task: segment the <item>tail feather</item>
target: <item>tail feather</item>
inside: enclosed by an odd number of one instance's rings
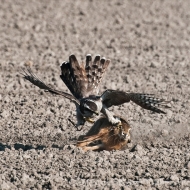
[[[99,92],[98,87],[100,83],[104,73],[110,62],[110,60],[109,60],[104,57],[100,58],[100,55],[97,55],[92,63],[92,58],[90,54],[89,53],[86,57],[86,64],[85,69],[88,82],[88,88],[91,89],[95,89],[94,92],[96,95]]]
[[[97,55],[94,60],[93,64],[91,65],[91,69],[88,71],[90,71],[91,79],[91,83],[88,84],[93,85],[94,88],[97,88],[99,83],[98,82],[97,78],[98,76],[98,68],[100,64],[100,55]],[[89,77],[90,79],[90,76]]]
[[[97,79],[96,79],[98,84],[99,83],[100,83],[104,73],[105,73],[105,72],[107,68],[110,63],[110,60],[105,58],[106,57],[102,57],[100,61],[99,60],[98,70]]]
[[[88,82],[88,84],[92,83],[91,71],[92,65],[92,58],[90,54],[87,54],[86,58],[86,62],[85,69]]]
[[[60,76],[63,81],[69,89],[74,96],[78,99],[85,98],[83,97],[87,97],[90,95],[94,95],[98,94],[99,91],[98,86],[101,81],[103,75],[110,62],[110,60],[104,58],[100,58],[100,55],[97,55],[94,60],[93,62],[90,54],[87,54],[86,59],[85,68],[83,64],[79,64],[79,63],[76,58],[75,55],[71,55],[68,62],[66,62],[62,63],[60,67],[62,72]]]

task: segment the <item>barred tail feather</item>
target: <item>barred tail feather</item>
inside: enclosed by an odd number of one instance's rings
[[[109,60],[104,57],[101,58],[100,55],[96,55],[96,56],[93,62],[92,63],[92,58],[90,54],[89,53],[86,57],[86,63],[85,67],[86,75],[87,76],[89,89],[93,87],[94,88],[98,90],[98,86],[101,81],[103,75],[110,62],[110,60]]]

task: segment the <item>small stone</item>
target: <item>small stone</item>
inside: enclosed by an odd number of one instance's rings
[[[162,132],[162,136],[165,136],[163,137],[168,136],[169,133],[168,130],[163,129]]]
[[[164,182],[163,178],[159,178],[161,179],[156,179],[155,182],[157,187],[159,187],[163,185],[164,183]]]
[[[7,118],[9,117],[9,111],[4,110],[1,114],[2,117],[6,119]]]
[[[182,190],[190,190],[189,187],[186,187]]]
[[[167,117],[170,118],[172,117],[173,113],[171,110],[167,110]]]
[[[27,60],[24,64],[25,66],[32,67],[33,66],[33,62],[31,60]]]
[[[11,189],[9,185],[5,182],[3,181],[4,182],[0,185],[0,189],[8,189],[6,190]]]
[[[190,190],[189,188],[190,186],[190,182],[187,180],[183,180],[182,179],[181,184],[183,188],[183,190]]]
[[[187,168],[190,169],[190,160],[187,165]]]
[[[135,148],[135,149],[138,153],[140,156],[144,155],[144,151],[142,147],[139,145],[138,144]]]
[[[149,179],[148,179],[143,178],[139,180],[139,183],[146,186],[150,186],[150,182]]]
[[[179,182],[179,180],[178,176],[174,174],[174,175],[171,176],[170,179],[175,182]]]
[[[141,162],[142,160],[140,156],[136,155],[135,154],[134,159],[136,162]]]

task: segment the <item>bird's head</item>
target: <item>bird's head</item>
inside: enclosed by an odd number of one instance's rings
[[[81,100],[79,108],[81,113],[82,113],[83,116],[88,117],[89,117],[95,114],[95,115],[99,115],[100,110],[99,110],[97,102],[95,100],[86,98],[86,99]]]

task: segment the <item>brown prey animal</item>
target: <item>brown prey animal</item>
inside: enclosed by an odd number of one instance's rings
[[[131,141],[130,138],[130,132],[131,128],[128,123],[127,121],[120,117],[117,118],[121,120],[121,125],[115,126],[109,122],[107,118],[103,116],[103,118],[98,119],[91,128],[86,135],[80,136],[78,140],[76,145],[77,147],[81,147],[84,151],[93,150],[99,151],[102,150],[109,150],[107,151],[116,150],[121,150]]]

